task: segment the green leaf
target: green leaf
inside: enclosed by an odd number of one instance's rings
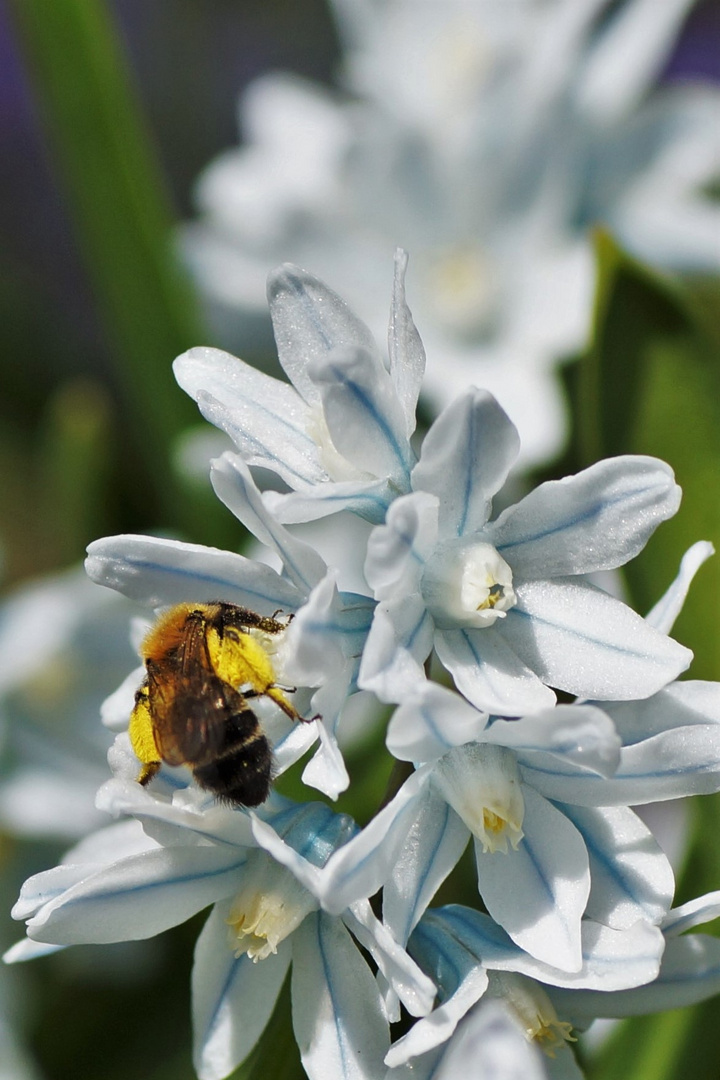
[[[641,612],[651,608],[675,575],[682,554],[697,539],[711,540],[720,551],[720,499],[716,493],[720,474],[720,348],[688,294],[678,283],[656,274],[624,253],[608,235],[597,235],[598,287],[591,347],[580,366],[577,423],[578,441],[585,464],[605,456],[629,453],[657,455],[671,465],[683,490],[683,502],[677,517],[661,526],[643,553],[626,568],[627,579],[634,604]],[[716,599],[720,594],[720,559],[713,559],[702,568],[673,634],[696,652],[692,675],[698,678],[720,678],[720,628]]]
[[[631,453],[657,455],[673,467],[684,494],[679,514],[659,528],[642,554],[625,569],[632,601],[641,612],[650,608],[673,579],[683,552],[698,539],[710,540],[720,552],[720,346],[701,304],[681,285],[650,270],[624,253],[608,235],[597,234],[598,285],[592,341],[578,373],[576,443],[585,464],[608,455]],[[718,1073],[716,1035],[720,1018],[720,1003],[716,1000],[694,1008],[624,1021],[588,1068],[590,1080],[716,1080]],[[696,652],[690,676],[715,680],[720,677],[720,620],[717,615],[720,592],[720,558],[713,558],[701,570],[672,633]],[[720,801],[716,796],[691,800],[694,813],[693,837],[678,894],[678,902],[714,888],[720,883],[717,838],[720,827]]]
[[[176,355],[203,339],[193,294],[172,249],[172,214],[155,153],[138,104],[117,31],[102,0],[11,0],[10,7],[26,57],[39,110],[54,152],[119,379],[126,397],[135,452],[144,464],[144,486],[154,492],[153,506],[160,502],[168,524],[177,521],[179,503],[170,466],[170,449],[175,436],[196,417],[195,409],[175,385],[170,365]]]

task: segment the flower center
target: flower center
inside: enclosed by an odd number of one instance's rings
[[[572,1034],[572,1024],[559,1020],[553,1005],[544,989],[537,983],[525,976],[516,973],[504,972],[491,972],[487,993],[505,1001],[513,1011],[528,1040],[536,1042],[547,1056],[554,1058],[556,1051],[564,1046],[566,1042],[577,1041]]]
[[[462,626],[483,627],[491,626],[498,618],[504,618],[507,611],[516,604],[516,595],[512,586],[512,571],[493,546],[482,542],[469,543],[463,540],[453,540],[439,546],[427,562],[424,568],[421,587],[426,604],[439,628],[450,628]]]
[[[313,897],[295,878],[291,872],[261,852],[255,852],[249,858],[243,886],[234,899],[227,921],[230,931],[230,943],[237,957],[245,953],[256,962],[276,952],[279,943],[291,934],[317,905]]]
[[[523,836],[522,826],[524,806],[515,756],[508,748],[478,743],[473,743],[452,749],[438,763],[433,774],[433,780],[443,796],[481,843],[485,852],[508,851],[508,842],[515,850]]]
[[[427,292],[431,300],[438,322],[451,332],[463,336],[475,336],[484,330],[492,308],[493,300],[493,276],[487,261],[477,249],[457,247],[437,253],[436,259],[428,268],[428,281]]]

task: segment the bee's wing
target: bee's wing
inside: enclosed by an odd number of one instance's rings
[[[258,723],[243,695],[217,676],[203,664],[194,665],[186,663],[172,667],[159,666],[148,673],[148,685],[155,739],[161,758],[170,765],[201,765],[221,756],[238,740],[229,721],[241,718],[245,731],[257,729]]]

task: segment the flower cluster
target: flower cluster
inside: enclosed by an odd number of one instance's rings
[[[57,867],[27,880],[14,911],[29,935],[6,955],[15,961],[74,944],[148,938],[212,906],[197,944],[192,982],[196,1069],[201,1080],[221,1080],[246,1059],[266,1026],[290,969],[293,1028],[307,1076],[371,1080],[470,1075],[468,1063],[503,1061],[504,1075],[579,1077],[570,1045],[591,1019],[703,999],[720,989],[720,950],[714,938],[679,933],[719,914],[715,893],[673,911],[674,878],[668,859],[633,806],[720,790],[720,684],[678,680],[692,654],[668,636],[694,574],[712,550],[701,542],[689,551],[672,586],[645,620],[597,584],[592,575],[623,566],[679,507],[679,492],[669,467],[652,457],[627,456],[603,461],[574,476],[543,484],[494,514],[520,446],[515,427],[491,393],[470,386],[420,436],[414,420],[426,355],[405,298],[406,255],[397,253],[386,360],[370,332],[334,292],[306,271],[285,265],[271,276],[268,294],[285,384],[214,348],[193,349],[175,362],[177,381],[236,446],[211,463],[214,491],[258,542],[258,559],[161,537],[115,536],[91,544],[86,568],[92,579],[154,609],[221,601],[266,616],[286,615],[281,630],[262,639],[275,679],[307,722],[297,723],[252,682],[232,688],[256,713],[273,748],[275,780],[307,756],[301,780],[335,801],[352,785],[345,761],[358,699],[388,713],[384,744],[397,765],[383,804],[361,824],[323,799],[291,800],[275,790],[256,810],[218,800],[165,747],[174,691],[160,681],[162,657],[134,670],[105,706],[105,722],[119,730],[109,758],[114,776],[100,788],[97,807],[123,819],[82,840]],[[127,727],[137,690],[155,679],[162,692],[159,744],[163,765],[145,784]],[[227,704],[212,673],[203,689],[227,721]],[[208,724],[203,737],[220,758],[229,751]],[[468,869],[478,885],[451,891]]]
[[[269,74],[251,83],[239,103],[243,145],[222,155],[202,174],[197,191],[201,218],[184,229],[182,245],[188,263],[215,312],[222,341],[244,353],[255,346],[267,267],[287,258],[313,268],[369,313],[374,332],[384,323],[387,252],[399,243],[413,251],[430,359],[424,393],[434,408],[447,404],[472,380],[493,392],[520,430],[524,462],[548,459],[562,444],[565,417],[552,368],[584,345],[591,311],[593,272],[588,230],[605,224],[635,255],[671,269],[717,271],[720,262],[717,238],[720,211],[707,192],[719,168],[718,88],[696,84],[658,89],[656,83],[692,0],[593,0],[524,0],[510,4],[448,0],[438,3],[403,0],[331,0],[343,49],[340,93],[285,74]]]

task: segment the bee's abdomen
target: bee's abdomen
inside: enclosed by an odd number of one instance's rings
[[[257,719],[251,710],[244,710],[226,720],[223,729],[222,745],[212,760],[207,763],[193,766],[193,775],[200,786],[211,791],[220,798],[241,806],[257,806],[267,798],[272,778],[273,762],[270,744],[261,729]]]

